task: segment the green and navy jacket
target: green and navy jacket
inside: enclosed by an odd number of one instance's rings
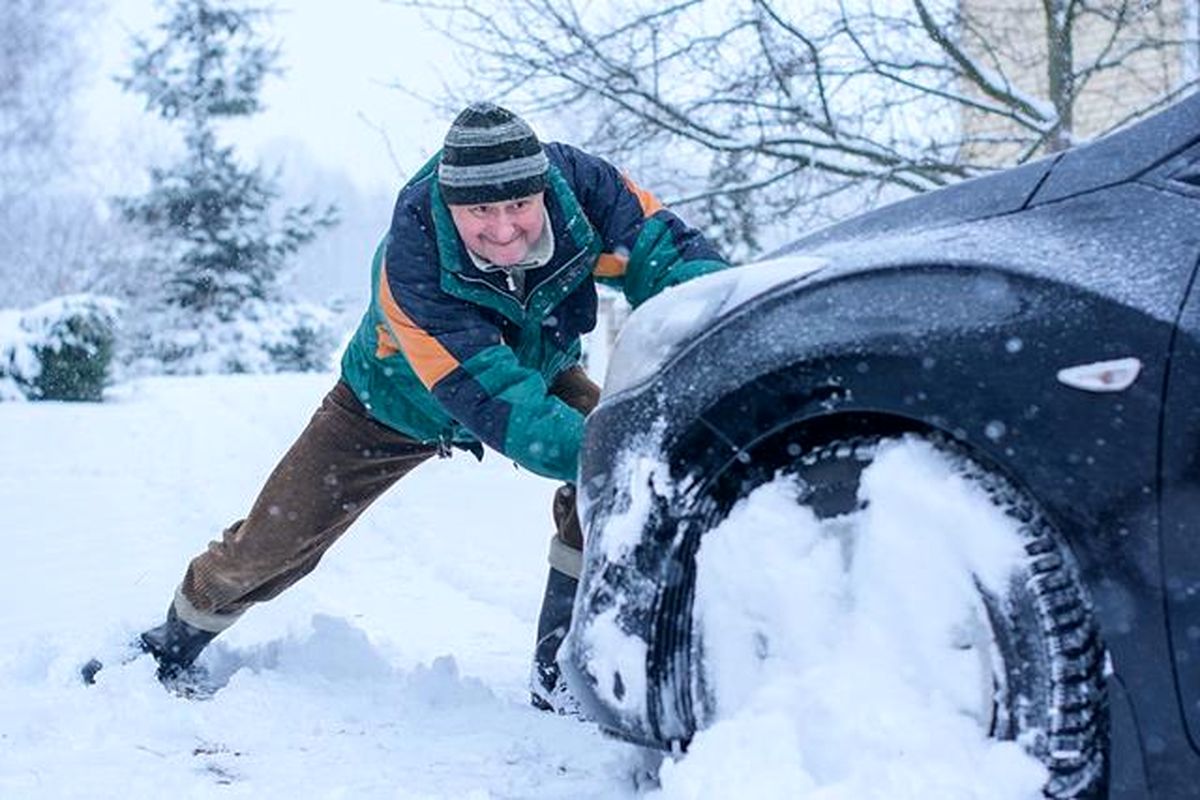
[[[513,294],[503,273],[478,270],[458,235],[436,182],[436,156],[399,193],[390,229],[376,252],[372,267],[372,302],[343,357],[342,375],[374,419],[423,443],[478,447],[479,440],[537,474],[573,482],[583,430],[583,415],[547,391],[558,374],[580,361],[580,336],[595,327],[597,310],[596,280],[620,287],[633,307],[673,284],[728,266],[705,238],[605,161],[563,144],[545,143],[550,164],[545,202],[554,239],[554,253],[546,265],[526,272],[524,297]]]

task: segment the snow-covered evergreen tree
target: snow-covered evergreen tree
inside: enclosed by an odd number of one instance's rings
[[[131,74],[121,80],[126,89],[146,97],[146,108],[181,130],[186,155],[178,163],[151,171],[151,188],[144,195],[116,200],[123,214],[148,234],[154,276],[161,276],[158,329],[140,345],[138,355],[163,358],[168,372],[262,370],[256,354],[213,360],[207,343],[231,340],[217,328],[233,326],[244,331],[247,319],[262,320],[264,306],[281,303],[280,276],[295,252],[336,221],[336,210],[308,204],[278,212],[276,180],[257,166],[245,167],[238,160],[233,147],[219,142],[217,126],[223,120],[253,115],[262,109],[259,94],[265,77],[275,73],[278,49],[265,43],[257,27],[267,19],[268,10],[241,6],[231,0],[167,0],[167,19],[157,27],[157,41],[135,40],[136,53]],[[172,338],[171,329],[188,335]]]

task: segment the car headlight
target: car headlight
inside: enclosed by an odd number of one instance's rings
[[[632,314],[622,329],[610,358],[604,386],[605,394],[618,392],[640,383],[658,371],[672,355],[723,314],[785,282],[811,273],[828,263],[823,259],[804,257],[788,257],[757,262],[702,276],[677,286],[671,287],[647,301]]]

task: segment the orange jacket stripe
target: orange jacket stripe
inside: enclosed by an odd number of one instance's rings
[[[414,323],[403,311],[396,302],[389,287],[386,262],[380,272],[380,305],[392,329],[399,340],[398,345],[416,374],[427,388],[431,388],[459,366],[458,362],[437,339]]]
[[[637,199],[641,207],[645,217],[649,217],[658,211],[664,208],[662,204],[653,194],[637,185],[628,175],[622,175],[623,180],[627,188]]]

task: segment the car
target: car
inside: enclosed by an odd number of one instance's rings
[[[709,533],[753,490],[785,473],[805,488],[804,500],[823,519],[852,511],[861,473],[884,442],[915,437],[952,459],[1019,527],[1024,551],[1019,573],[1003,593],[978,587],[987,625],[982,650],[991,685],[982,725],[991,737],[1016,740],[1046,766],[1045,795],[1055,797],[1170,798],[1193,796],[1200,779],[1200,299],[1200,97],[1192,97],[1122,131],[1056,155],[906,200],[812,233],[763,260],[676,287],[634,311],[612,352],[601,404],[588,419],[579,472],[579,506],[588,544],[574,621],[560,660],[572,691],[603,730],[648,747],[679,752],[713,719],[703,650],[695,628],[696,554]]]

